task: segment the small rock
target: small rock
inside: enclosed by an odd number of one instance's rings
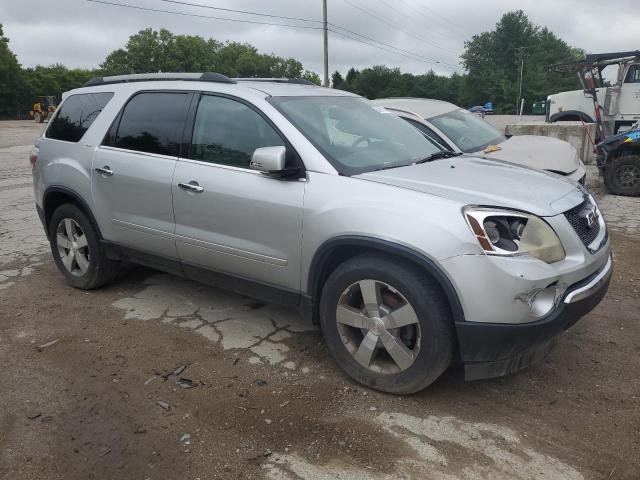
[[[187,433],[186,433],[182,435],[179,440],[183,445],[189,445],[190,443],[191,435]]]
[[[266,386],[268,384],[267,381],[266,381],[262,379],[257,379],[255,382],[256,386],[262,387],[260,386]]]
[[[272,423],[272,420],[268,419],[265,419],[265,423],[269,425]]]
[[[169,411],[171,408],[170,404],[164,401],[161,400],[156,403],[160,406],[160,407],[167,411]]]
[[[264,457],[268,457],[272,455],[272,450],[270,449],[266,449],[263,454]]]

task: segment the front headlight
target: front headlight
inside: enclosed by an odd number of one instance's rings
[[[463,211],[465,218],[481,247],[487,254],[509,256],[527,254],[548,263],[554,263],[565,258],[565,251],[558,237],[552,228],[543,220],[535,215],[514,211],[477,207],[465,207]]]

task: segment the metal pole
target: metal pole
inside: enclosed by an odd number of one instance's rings
[[[329,77],[328,54],[328,37],[327,14],[327,0],[323,0],[323,25],[324,47],[324,86],[329,88]]]
[[[524,60],[524,56],[521,52],[521,65],[520,74],[519,89],[518,100],[516,104],[516,109],[519,106],[522,95],[522,88],[523,72]]]

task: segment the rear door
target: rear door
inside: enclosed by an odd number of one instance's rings
[[[203,94],[196,110],[189,158],[181,158],[176,168],[173,185],[177,248],[185,270],[198,276],[198,270],[190,267],[201,267],[254,280],[266,285],[300,291],[300,262],[302,238],[302,210],[304,183],[298,179],[281,179],[270,177],[249,168],[251,156],[256,148],[271,146],[287,146],[287,166],[300,161],[295,152],[264,116],[250,105],[238,99],[223,96]]]
[[[124,246],[170,258],[177,258],[175,243],[175,221],[173,211],[171,184],[179,152],[180,142],[189,101],[192,94],[188,92],[156,92],[138,92],[127,103],[95,154],[93,161],[92,184],[96,213],[105,239]]]

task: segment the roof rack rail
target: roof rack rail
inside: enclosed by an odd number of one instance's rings
[[[239,77],[231,79],[237,82],[249,81],[256,82],[286,83],[289,84],[312,85],[317,86],[313,83],[308,80],[300,78],[286,78],[282,77],[278,78],[252,77]]]
[[[143,81],[173,80],[197,81],[223,83],[236,83],[235,81],[224,75],[212,72],[196,73],[168,73],[154,73],[134,74],[111,76],[93,78],[86,82],[84,86],[89,86],[102,85]]]

